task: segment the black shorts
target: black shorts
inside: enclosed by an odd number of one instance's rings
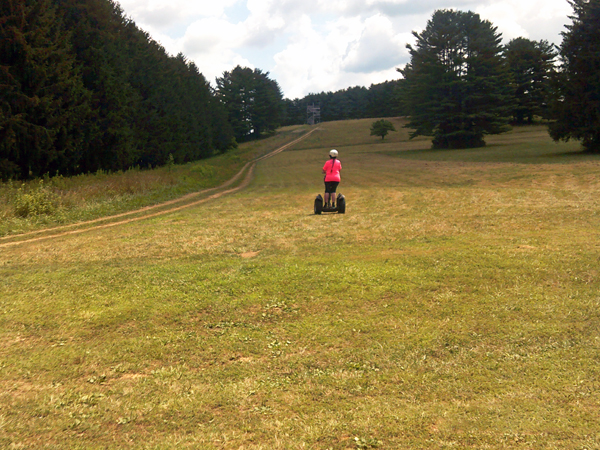
[[[339,185],[339,182],[325,182],[325,193],[336,193],[337,186]]]

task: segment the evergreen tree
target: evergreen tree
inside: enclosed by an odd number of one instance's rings
[[[561,65],[554,84],[553,100],[551,110],[555,122],[550,124],[549,131],[552,138],[556,141],[573,139],[580,140],[585,150],[596,153],[600,152],[600,26],[600,0],[568,0],[574,10],[574,14],[571,18],[573,23],[566,26],[567,31],[563,33],[563,41],[560,48],[560,55]]]
[[[532,123],[535,115],[546,117],[548,96],[550,91],[549,80],[554,68],[554,61],[557,55],[552,45],[545,41],[532,41],[522,37],[511,40],[505,48],[504,53],[507,66],[512,78],[513,97],[515,101],[511,113],[513,122],[517,124]]]
[[[490,22],[481,20],[476,13],[447,10],[437,10],[422,33],[412,32],[417,40],[415,47],[407,46],[411,55],[411,61],[401,71],[404,77],[403,90],[403,100],[410,118],[407,127],[412,128],[411,138],[421,135],[433,136],[433,148],[464,148],[485,146],[484,135],[508,131],[509,79],[501,53],[501,36]]]
[[[236,140],[240,142],[250,139],[253,129],[251,119],[251,109],[254,96],[252,69],[237,66],[230,72],[224,72],[222,77],[217,79],[217,94],[219,99],[226,109],[229,121],[233,129]]]
[[[142,98],[139,92],[131,85],[130,78],[133,72],[132,62],[137,55],[126,26],[132,22],[125,18],[122,9],[111,0],[53,0],[63,15],[65,24],[72,34],[73,48],[77,62],[81,69],[83,84],[91,92],[92,118],[85,124],[86,143],[80,169],[84,172],[100,170],[122,170],[136,164],[139,159],[143,146],[136,122],[140,116]]]
[[[304,99],[289,99],[285,98],[283,101],[284,106],[283,107],[284,110],[282,118],[282,125],[285,126],[300,124],[306,123],[307,119],[307,105]]]
[[[79,162],[78,148],[83,139],[78,126],[88,115],[87,95],[74,64],[74,58],[70,52],[69,37],[64,31],[54,9],[48,0],[8,0],[0,4],[0,177],[5,178],[13,177],[26,178],[60,171],[64,173]]]
[[[387,82],[376,84],[372,84],[368,90],[366,110],[365,109],[363,117],[369,117],[373,118],[380,117],[392,117],[401,115],[400,102],[397,96],[398,81],[385,81]]]
[[[269,78],[268,73],[264,73],[258,69],[254,69],[254,75],[255,93],[252,114],[252,122],[256,136],[259,137],[264,134],[272,134],[281,124],[283,113],[283,95],[277,82]]]
[[[275,130],[282,122],[284,104],[281,91],[277,82],[268,78],[268,73],[264,73],[258,69],[243,68],[238,66],[230,72],[224,72],[223,76],[217,79],[217,95],[227,112],[229,121],[234,131],[235,138],[240,142],[260,138],[263,133],[269,133]]]
[[[73,35],[74,50],[82,70],[84,83],[92,93],[95,119],[89,122],[85,163],[81,166],[84,171],[93,171],[99,168],[113,170],[125,169],[136,164],[153,166],[166,164],[171,154],[177,162],[191,161],[224,151],[233,145],[233,134],[220,105],[215,100],[209,85],[196,66],[188,62],[182,54],[172,57],[144,31],[139,29],[134,22],[126,18],[118,4],[110,0],[54,0],[58,4]]]

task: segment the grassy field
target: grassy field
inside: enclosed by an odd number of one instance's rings
[[[181,165],[173,164],[151,170],[145,170],[135,167],[125,172],[108,173],[103,171],[71,177],[55,176],[24,182],[0,182],[0,238],[47,228],[83,222],[118,214],[122,214],[180,198],[185,195],[218,186],[230,179],[247,163],[295,139],[308,130],[307,126],[285,127],[267,141],[244,143],[237,150],[200,161]]]
[[[577,143],[553,144],[543,127],[519,128],[508,134],[489,138],[486,149],[433,152],[427,139],[408,141],[405,129],[381,139],[369,136],[370,120],[319,124],[320,129],[296,146],[258,164],[249,188],[191,208],[115,227],[0,248],[0,449],[33,449],[600,449],[600,283],[599,279],[600,239],[600,158],[578,154]],[[320,170],[330,148],[339,149],[344,178],[339,190],[347,197],[347,214],[314,216],[311,203],[323,187]]]

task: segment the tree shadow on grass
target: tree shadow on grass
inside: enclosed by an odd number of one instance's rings
[[[400,147],[397,151],[388,149],[379,153],[404,159],[441,162],[480,163],[547,164],[565,164],[585,162],[600,162],[600,154],[583,151],[576,143],[577,148],[571,143],[537,143],[521,143],[514,145],[492,143],[483,147],[466,149],[424,149],[404,150]],[[556,146],[554,151],[548,146]],[[565,149],[566,145],[570,149]]]

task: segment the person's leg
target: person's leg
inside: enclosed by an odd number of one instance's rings
[[[325,192],[324,197],[324,206],[328,206],[327,205],[329,201],[330,195],[328,192]]]
[[[331,182],[329,188],[331,202],[331,206],[334,207],[335,207],[336,201],[336,193],[339,182]]]

